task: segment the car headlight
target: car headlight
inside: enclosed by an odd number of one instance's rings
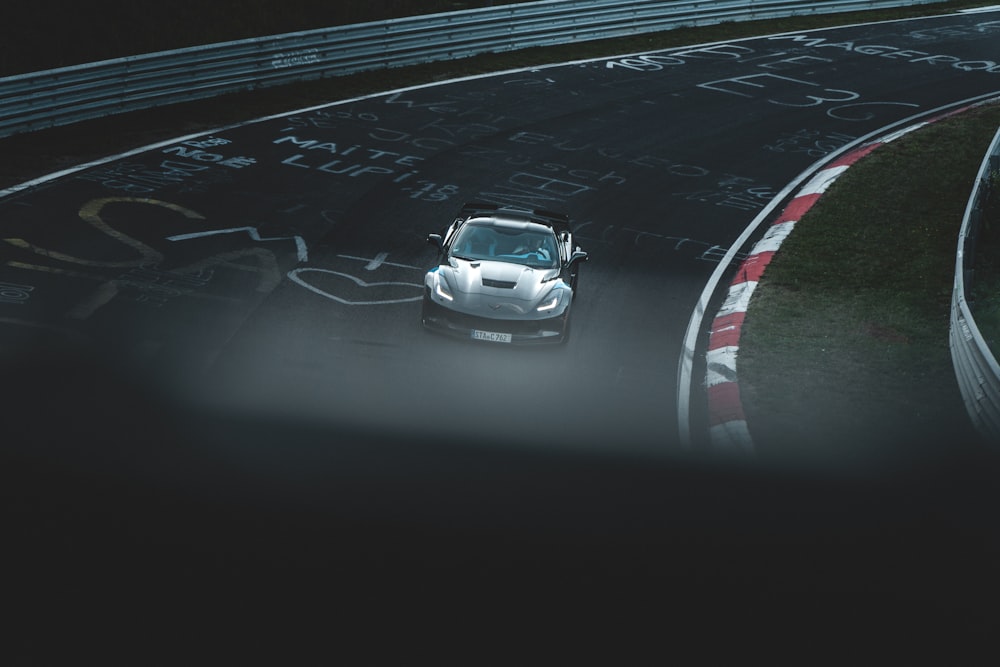
[[[449,302],[455,300],[444,280],[441,276],[437,275],[435,281],[435,286],[434,291],[439,297]]]
[[[540,305],[536,308],[537,312],[546,312],[554,310],[558,306],[560,299],[560,293],[558,290],[554,290],[544,299]]]

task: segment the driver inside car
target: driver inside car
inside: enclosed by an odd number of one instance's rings
[[[512,254],[517,255],[524,255],[532,253],[536,254],[542,259],[547,260],[551,260],[551,251],[546,246],[544,237],[536,236],[519,243]]]

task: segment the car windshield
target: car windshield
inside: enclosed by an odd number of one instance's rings
[[[451,256],[469,260],[487,260],[514,263],[541,269],[554,268],[558,266],[558,255],[554,235],[541,225],[529,225],[507,226],[476,222],[469,222],[460,229],[452,246]]]

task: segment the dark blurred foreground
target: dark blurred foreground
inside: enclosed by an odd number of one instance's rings
[[[519,449],[465,445],[459,437],[427,442],[246,415],[209,414],[178,404],[85,350],[42,349],[7,361],[3,370],[6,425],[0,453],[6,608],[14,612],[1,662],[10,665],[74,664],[99,658],[102,664],[310,664],[334,662],[386,664],[385,659],[458,653],[467,665],[540,636],[557,642],[560,665],[591,655],[596,643],[613,642],[619,665],[633,655],[673,656],[683,649],[750,654],[751,648],[792,649],[809,664],[819,654],[865,646],[891,647],[896,658],[940,644],[959,654],[994,634],[998,615],[997,462],[992,456],[915,465],[892,474],[843,476],[727,464],[700,458],[656,461],[566,454],[531,455],[529,441]]]

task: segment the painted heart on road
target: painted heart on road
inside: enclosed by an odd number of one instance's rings
[[[422,291],[424,287],[423,284],[391,281],[377,282],[367,282],[353,275],[331,270],[315,268],[300,268],[289,272],[288,276],[291,280],[317,294],[346,305],[376,305],[412,302],[421,300],[422,295],[402,298],[381,298],[361,300],[356,298],[346,298],[346,294],[357,293],[363,289],[377,290],[369,294],[392,296],[400,291],[399,288]],[[345,279],[350,282],[344,284],[343,296],[339,296],[316,286],[303,278],[303,274],[310,272],[325,274]]]

